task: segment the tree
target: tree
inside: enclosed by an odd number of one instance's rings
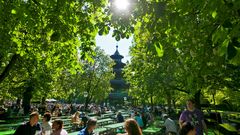
[[[161,83],[165,90],[177,90],[189,94],[194,97],[198,105],[200,104],[200,98],[202,94],[202,90],[206,89],[210,85],[209,82],[217,82],[215,85],[222,83],[219,78],[226,79],[226,74],[223,73],[227,71],[228,64],[239,65],[237,61],[239,52],[238,47],[240,43],[237,39],[239,31],[235,29],[239,27],[239,6],[238,8],[239,2],[215,1],[192,1],[188,0],[180,1],[162,1],[141,1],[137,2],[137,6],[133,12],[132,15],[136,23],[134,29],[135,29],[134,38],[135,42],[132,64],[133,65],[131,71],[135,72],[136,65],[140,65],[143,73],[149,71],[149,67],[152,67],[158,70],[159,81],[154,84]],[[132,78],[130,82],[135,82],[132,84],[138,84],[134,81],[144,82],[147,78],[145,74],[138,80]],[[167,96],[174,92],[167,91]]]

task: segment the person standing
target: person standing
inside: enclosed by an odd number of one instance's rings
[[[203,131],[204,131],[206,135],[208,135],[208,132],[206,124],[204,121],[204,117],[202,112],[199,109],[195,108],[195,101],[191,99],[188,99],[186,105],[187,103],[187,110],[183,111],[180,116],[179,121],[180,128],[184,127],[182,126],[184,125],[188,122],[192,124],[196,129],[196,133],[198,133],[195,135],[203,135]]]
[[[38,123],[39,119],[39,114],[36,112],[32,112],[30,115],[29,122],[23,124],[18,127],[13,135],[31,135],[40,134],[41,130],[40,124]]]

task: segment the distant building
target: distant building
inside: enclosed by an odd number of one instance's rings
[[[129,86],[125,81],[123,78],[123,75],[122,70],[126,64],[121,61],[124,57],[121,55],[120,54],[118,50],[118,46],[116,46],[116,50],[114,54],[110,56],[113,60],[114,60],[115,64],[113,67],[113,71],[115,75],[115,78],[111,80],[110,79],[111,86],[113,89],[111,93],[109,95],[109,102],[111,105],[115,105],[119,104],[119,105],[124,103],[125,102],[123,101],[128,99],[127,88],[128,90]]]

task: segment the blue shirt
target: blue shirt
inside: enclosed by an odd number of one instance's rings
[[[92,135],[92,133],[89,134],[87,130],[87,128],[85,128],[81,130],[80,131],[78,134],[79,135]]]

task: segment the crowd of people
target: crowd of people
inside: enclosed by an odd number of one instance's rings
[[[186,105],[186,109],[181,114],[179,118],[179,128],[171,115],[170,111],[163,107],[154,108],[152,111],[150,107],[144,107],[140,108],[136,107],[124,108],[129,111],[130,117],[129,119],[125,119],[119,110],[118,113],[115,108],[107,107],[103,107],[98,105],[92,104],[89,105],[89,111],[94,113],[100,116],[107,111],[112,111],[113,109],[116,114],[115,119],[118,124],[124,122],[124,128],[126,132],[124,135],[142,135],[142,131],[148,126],[155,122],[156,117],[160,117],[164,122],[161,126],[165,129],[165,135],[203,135],[204,131],[206,135],[208,134],[207,127],[204,121],[203,113],[195,107],[195,103],[194,100],[188,100]],[[63,115],[70,116],[72,125],[74,130],[79,131],[79,135],[88,135],[92,134],[97,124],[97,120],[91,118],[87,116],[82,105],[73,104],[66,104],[62,105],[56,104],[49,104],[45,106],[44,110],[41,105],[32,107],[29,119],[29,121],[23,124],[16,129],[14,135],[37,135],[35,134],[44,135],[68,135],[67,131],[63,128],[64,126],[63,121],[60,119],[51,120],[52,117],[58,117]],[[39,122],[40,117],[42,115],[42,120],[41,125]],[[45,112],[41,115],[42,111],[46,111]]]

